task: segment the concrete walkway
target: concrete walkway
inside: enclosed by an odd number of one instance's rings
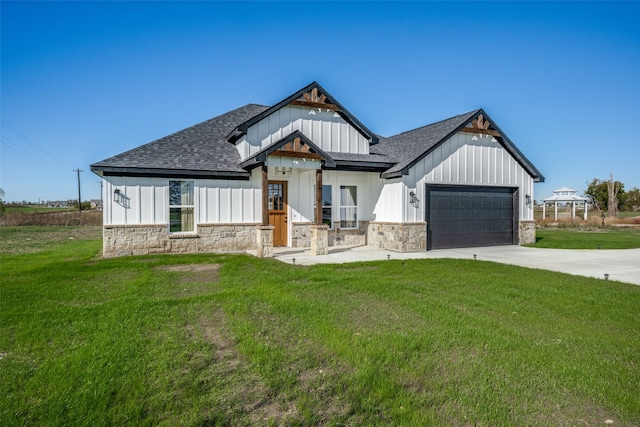
[[[324,256],[311,256],[309,249],[281,248],[274,248],[275,259],[291,264],[306,265],[333,263],[344,263],[364,261],[441,258],[474,259],[489,261],[592,277],[603,279],[608,274],[608,280],[618,281],[640,285],[640,249],[616,250],[575,250],[534,248],[519,246],[502,246],[438,250],[414,253],[401,253],[364,246],[355,247],[330,247],[329,254]]]

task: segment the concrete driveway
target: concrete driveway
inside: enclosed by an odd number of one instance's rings
[[[304,265],[384,260],[441,258],[476,259],[560,272],[604,279],[608,273],[608,280],[618,281],[640,285],[640,249],[616,250],[575,250],[534,248],[519,246],[502,246],[438,250],[415,253],[401,253],[364,246],[356,247],[331,247],[328,256],[312,256],[308,249],[282,248],[275,248],[275,258],[283,262]]]

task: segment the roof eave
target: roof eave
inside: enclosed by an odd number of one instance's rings
[[[243,171],[220,171],[202,170],[180,169],[156,168],[117,167],[109,166],[91,165],[90,170],[100,176],[120,176],[143,177],[161,177],[165,178],[184,177],[211,179],[249,180],[251,176],[249,172]]]

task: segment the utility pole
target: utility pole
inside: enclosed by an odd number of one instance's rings
[[[99,181],[101,190],[100,192],[101,198],[100,206],[100,210],[101,210],[105,209],[103,207],[103,180],[101,180]]]
[[[79,168],[72,171],[77,172],[78,192],[78,202],[79,212],[83,211],[82,210],[81,205],[81,195],[80,176],[80,172],[84,172],[84,170],[79,169]]]

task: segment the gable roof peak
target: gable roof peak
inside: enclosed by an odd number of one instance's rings
[[[334,111],[338,114],[348,123],[369,140],[371,145],[378,143],[378,136],[372,132],[335,99],[332,95],[321,86],[318,82],[314,81],[271,107],[234,128],[225,138],[232,144],[247,133],[248,128],[268,116],[288,105],[295,105],[314,108],[327,108]]]

